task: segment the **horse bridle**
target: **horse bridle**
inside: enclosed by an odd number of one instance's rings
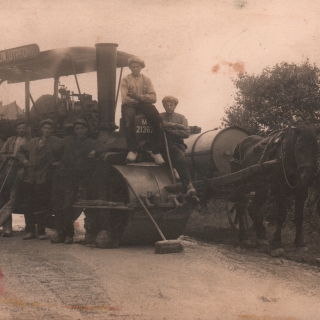
[[[283,144],[283,140],[281,140],[281,158],[282,166],[284,174],[285,179],[288,186],[293,189],[297,187],[299,185],[300,179],[298,181],[296,186],[293,186],[289,183],[284,163],[284,159]],[[308,162],[306,163],[299,164],[299,162],[296,153],[296,145],[295,147],[295,159],[297,166],[297,170],[300,170],[301,168],[310,167],[315,171],[317,171],[316,165],[312,165],[314,164]]]

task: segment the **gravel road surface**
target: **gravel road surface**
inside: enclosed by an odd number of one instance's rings
[[[225,246],[203,243],[187,238],[181,239],[185,250],[181,253],[173,254],[155,255],[153,246],[121,247],[117,249],[107,250],[86,247],[80,244],[66,245],[37,240],[23,241],[24,231],[16,231],[13,238],[0,238],[0,319],[60,319],[160,319],[258,319],[262,320],[275,319],[285,320],[300,319],[320,319],[320,274],[318,268],[299,264],[282,259],[275,259],[263,254],[250,252]]]

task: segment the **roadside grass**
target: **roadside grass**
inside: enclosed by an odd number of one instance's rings
[[[184,235],[202,240],[208,242],[228,245],[235,248],[239,247],[238,235],[229,225],[226,212],[227,201],[223,199],[214,199],[209,201],[207,207],[208,211],[193,211],[186,228]],[[293,210],[290,209],[284,226],[282,232],[282,240],[284,252],[284,258],[298,262],[303,263],[320,266],[320,262],[316,259],[320,257],[320,218],[313,208],[306,206],[304,212],[304,236],[305,242],[308,248],[308,252],[301,252],[295,248],[294,244],[295,232],[295,226],[293,222]],[[255,237],[253,227],[249,232],[250,239],[253,245],[246,250],[258,251],[255,242]],[[267,228],[267,236],[269,241],[271,241],[275,228],[275,224],[269,224]],[[269,252],[264,251],[264,253],[269,254]]]

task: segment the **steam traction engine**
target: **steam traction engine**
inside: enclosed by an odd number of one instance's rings
[[[55,123],[56,134],[61,137],[72,132],[73,121],[79,117],[87,120],[89,127],[89,135],[104,144],[108,151],[102,155],[98,161],[101,168],[103,183],[99,187],[98,197],[88,200],[85,195],[85,190],[81,190],[74,208],[80,214],[83,209],[87,215],[96,215],[98,224],[93,236],[99,238],[102,232],[107,233],[109,239],[104,243],[104,247],[115,247],[121,244],[131,244],[155,242],[161,239],[156,229],[145,212],[139,201],[128,186],[127,181],[131,184],[150,212],[167,239],[176,239],[183,233],[192,209],[192,203],[177,192],[167,192],[165,187],[172,184],[173,179],[169,168],[156,166],[147,151],[152,140],[151,129],[143,115],[136,117],[137,133],[141,148],[136,164],[126,165],[125,159],[127,154],[126,143],[120,123],[120,131],[115,121],[115,111],[122,71],[131,55],[117,50],[117,44],[109,43],[105,44],[96,44],[95,48],[91,47],[73,47],[40,52],[37,44],[1,51],[0,72],[0,82],[16,83],[25,82],[25,115],[28,122],[31,136],[39,134],[39,124],[42,119],[51,118]],[[195,134],[185,141],[188,146],[186,156],[194,176],[206,178],[229,173],[229,164],[234,146],[247,135],[243,130],[235,128],[200,133],[199,127],[190,127]],[[81,93],[77,78],[78,73],[97,72],[98,102],[92,100],[92,96]],[[34,102],[30,90],[30,82],[49,78],[54,78],[54,95],[44,95]],[[78,88],[78,94],[71,93],[63,86],[58,87],[60,77],[74,75]],[[117,91],[116,78],[116,68],[121,68]],[[10,50],[27,53],[24,55],[9,55]]]

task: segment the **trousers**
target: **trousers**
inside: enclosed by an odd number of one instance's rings
[[[56,230],[58,235],[64,237],[73,237],[74,233],[74,214],[72,205],[73,205],[77,191],[71,176],[65,176],[55,173],[53,179],[52,194],[53,210],[55,217],[55,224]]]
[[[10,191],[9,200],[6,194],[0,195],[0,226],[4,225],[7,221],[9,225],[12,221],[12,214],[13,212],[17,212],[19,211],[15,211],[19,206],[19,198],[18,189],[15,184],[14,184]]]
[[[11,214],[13,211],[13,209],[17,207],[19,198],[18,191],[15,184],[16,178],[16,174],[20,167],[19,163],[13,159],[10,159],[8,163],[3,166],[0,171],[0,187],[2,187],[2,190],[0,194],[0,227],[5,223],[7,219],[12,220]]]
[[[21,206],[24,212],[26,227],[26,233],[35,233],[37,224],[38,230],[38,235],[45,235],[45,227],[47,219],[47,213],[48,205],[50,194],[50,190],[49,185],[45,184],[31,184],[23,181],[17,178],[16,186],[21,197]]]
[[[161,149],[162,141],[162,123],[163,121],[158,111],[154,105],[146,103],[140,103],[136,105],[122,105],[122,116],[124,127],[124,131],[128,150],[133,152],[137,152],[136,134],[135,121],[135,117],[138,112],[144,114],[149,122],[153,127],[153,142],[152,153],[156,154],[160,153]]]
[[[189,167],[184,155],[185,147],[184,145],[180,144],[174,144],[169,142],[168,144],[170,156],[172,164],[172,165],[177,171],[181,180],[182,184],[183,187],[185,191],[188,185],[191,181],[191,177]],[[164,158],[168,158],[165,150],[163,150],[162,153]]]

